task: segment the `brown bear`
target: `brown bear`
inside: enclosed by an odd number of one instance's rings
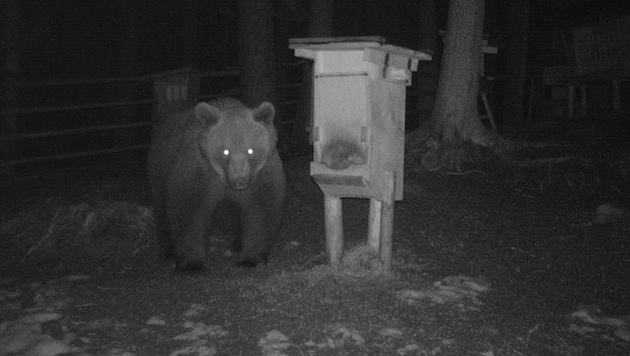
[[[206,257],[208,237],[219,227],[228,228],[234,236],[233,248],[239,255],[237,263],[250,268],[267,261],[272,239],[277,235],[280,226],[285,196],[286,184],[283,166],[276,148],[277,134],[273,124],[275,110],[272,104],[265,102],[254,109],[250,109],[236,99],[226,98],[201,103],[186,111],[156,118],[152,133],[152,140],[148,158],[148,173],[154,199],[156,230],[162,257],[175,259],[177,269],[190,271],[203,269]]]

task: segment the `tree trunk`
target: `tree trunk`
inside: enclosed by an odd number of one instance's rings
[[[120,66],[122,76],[129,77],[133,76],[135,72],[136,62],[137,57],[138,31],[139,26],[138,21],[138,11],[137,0],[127,0],[122,2],[122,21],[120,22],[121,28],[121,45]]]
[[[311,37],[329,37],[332,35],[333,23],[333,10],[334,0],[312,0],[310,7],[309,31],[308,36]]]
[[[247,106],[256,106],[265,100],[277,105],[275,56],[274,45],[274,27],[271,0],[239,0],[238,32],[239,62],[239,67],[241,71],[240,81],[241,99]]]
[[[305,67],[302,76],[302,85],[296,111],[295,125],[293,135],[295,139],[300,146],[305,146],[309,139],[309,131],[313,124],[312,119],[312,99],[313,81],[312,63],[308,63]],[[323,37],[332,37],[333,29],[334,0],[311,0],[309,15],[308,37],[312,38]]]
[[[448,170],[461,171],[466,152],[463,143],[470,142],[474,144],[487,146],[492,144],[490,132],[484,127],[479,118],[477,103],[482,51],[484,7],[484,0],[451,0],[449,6],[447,30],[441,64],[441,71],[438,81],[435,103],[431,116],[431,123],[422,127],[406,137],[407,151],[406,156],[407,164],[432,172],[438,171],[444,168]]]
[[[419,27],[419,49],[422,51],[427,51],[433,54],[436,53],[438,45],[437,16],[437,7],[436,0],[420,0]]]
[[[199,0],[186,0],[186,12],[184,34],[184,66],[191,67],[197,69],[198,61],[198,36],[197,38],[199,11]]]
[[[433,128],[442,139],[442,145],[457,145],[464,141],[470,141],[475,144],[488,145],[488,133],[479,118],[477,102],[482,50],[484,7],[485,0],[451,0],[449,8],[447,30],[439,80],[436,96],[436,102],[432,115]]]
[[[9,138],[5,139],[4,135],[9,136],[15,134],[17,130],[17,115],[16,111],[19,92],[19,88],[17,84],[19,74],[20,52],[20,29],[21,21],[20,0],[7,0],[5,7],[5,26],[3,36],[4,49],[3,52],[4,57],[3,90],[3,112],[0,130],[2,132],[0,144],[0,164],[8,164],[15,155],[15,140]],[[8,173],[12,172],[10,166],[4,166],[0,165],[0,174]]]
[[[123,77],[130,78],[135,75],[135,70],[137,57],[137,53],[138,13],[137,0],[128,0],[122,2],[122,19],[121,24],[120,63],[120,72]],[[119,107],[117,121],[120,123],[130,123],[135,121],[137,112],[135,105],[127,105]],[[133,145],[135,140],[131,130],[116,130],[114,140],[117,148]],[[121,82],[121,98],[127,101],[131,101],[135,99],[135,94],[136,86],[134,81]],[[127,151],[123,151],[115,155],[115,160],[126,160],[131,158],[131,152]]]
[[[507,124],[522,121],[524,112],[524,102],[526,81],[527,49],[527,36],[529,25],[529,0],[514,0],[509,3],[509,36],[507,46],[506,76],[505,101],[504,105],[505,109],[504,119]]]
[[[430,115],[435,103],[435,94],[437,86],[438,74],[438,59],[435,55],[438,49],[437,7],[437,0],[419,0],[419,6],[420,10],[419,15],[419,44],[418,48],[433,55],[433,61],[423,61],[419,63],[418,74],[418,97],[416,98],[418,106],[418,114],[417,118],[407,117],[406,127],[414,129],[421,126],[429,121]]]
[[[294,57],[288,50],[287,44],[290,37],[290,30],[289,21],[283,18],[278,18],[275,24],[275,40],[274,42],[276,67],[281,69],[276,71],[277,99],[278,103],[286,102],[293,98],[292,94],[286,89],[283,86],[290,83],[288,66],[290,62],[292,62]],[[275,105],[277,122],[284,122],[287,120],[286,105]],[[284,135],[284,129],[279,135]],[[283,138],[282,143],[286,142]]]

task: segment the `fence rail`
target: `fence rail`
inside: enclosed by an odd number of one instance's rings
[[[153,81],[164,74],[160,73],[145,76],[84,79],[74,79],[50,81],[15,83],[19,90],[19,97],[28,97],[29,92],[35,90],[60,90],[85,86],[98,93],[98,86],[114,85],[121,86],[146,84],[146,89],[137,95],[138,99],[94,101],[85,103],[71,103],[72,97],[62,98],[68,104],[18,107],[9,112],[5,106],[2,115],[13,115],[16,126],[13,133],[4,129],[0,139],[0,144],[6,148],[0,163],[0,169],[25,164],[110,154],[120,152],[146,149],[149,145],[148,135],[151,125],[151,106],[154,102],[153,93]],[[106,134],[110,131],[133,130],[144,130],[143,139],[138,143],[133,142],[117,146],[115,136],[110,135],[109,142],[103,142],[101,147],[89,149],[73,147],[69,147],[63,152],[24,154],[33,141],[45,139],[58,141],[68,137],[90,134]],[[131,112],[145,112],[127,119],[131,122],[116,122],[115,118],[109,123],[93,124],[86,119],[79,127],[51,128],[46,129],[46,126],[63,127],[62,124],[42,125],[42,121],[62,121],[65,115],[82,116],[81,112],[91,112],[93,117],[104,117],[126,108]],[[211,82],[230,78],[237,86],[239,69],[226,69],[215,71],[200,72],[200,81],[209,83],[208,87],[216,86]],[[199,99],[206,100],[226,96],[234,96],[239,94],[238,88],[219,83],[220,90],[212,92],[199,92]],[[300,87],[302,83],[287,83],[279,86],[279,90],[293,90]],[[297,100],[285,99],[278,102],[280,106],[294,105]],[[23,121],[29,118],[33,123],[31,128],[24,128]],[[41,115],[49,115],[48,120],[42,120]],[[292,63],[292,67],[302,63]],[[5,153],[8,146],[10,154]]]
[[[17,83],[20,98],[37,97],[37,91],[53,90],[54,97],[53,101],[64,101],[63,105],[44,105],[17,107],[10,112],[5,105],[2,115],[12,115],[15,125],[13,132],[4,130],[0,136],[0,148],[3,152],[0,161],[0,170],[20,165],[111,154],[121,152],[143,150],[149,147],[152,107],[155,102],[152,83],[164,73],[135,77],[121,77],[86,79],[74,79],[51,81]],[[201,88],[197,99],[204,100],[227,96],[238,96],[238,69],[229,68],[224,70],[200,72]],[[293,127],[296,123],[291,109],[297,105],[301,84],[303,60],[289,64],[289,73],[292,67],[295,71],[289,76],[286,83],[278,85],[279,97],[276,105],[285,109],[285,121],[279,123],[280,129]],[[137,89],[142,86],[142,90],[134,91],[135,97],[95,101],[88,95],[85,103],[79,103],[72,96],[72,91],[83,94],[89,88],[91,94],[110,91],[119,94],[118,89],[130,84]],[[412,104],[408,114],[413,112],[418,108]],[[415,96],[418,92],[408,91],[408,95]],[[65,90],[71,94],[60,95]]]

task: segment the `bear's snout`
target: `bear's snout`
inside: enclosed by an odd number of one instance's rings
[[[234,189],[241,190],[247,188],[247,187],[249,184],[249,183],[247,178],[239,178],[232,180],[230,184]]]
[[[227,175],[228,181],[231,187],[235,189],[240,190],[244,189],[248,187],[251,181],[251,173],[250,164],[246,156],[241,154],[236,154],[230,157],[228,166],[228,170]]]

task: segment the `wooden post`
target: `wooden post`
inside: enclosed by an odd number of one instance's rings
[[[620,88],[620,79],[618,78],[614,78],[612,82],[613,98],[613,113],[616,114],[620,114],[621,112]]]
[[[388,172],[384,172],[388,184],[387,188],[389,196],[387,201],[382,202],[381,217],[379,264],[380,272],[387,275],[391,273],[392,238],[393,232],[395,193],[395,172]]]
[[[326,195],[324,199],[325,213],[325,227],[327,252],[330,266],[331,265],[334,270],[338,269],[341,261],[343,250],[343,226],[342,205],[341,198],[333,196]]]
[[[378,253],[380,249],[381,220],[381,211],[382,203],[378,200],[374,198],[371,198],[369,207],[368,236],[368,244],[374,251]]]
[[[587,88],[585,85],[581,85],[579,86],[580,90],[580,92],[581,98],[580,96],[581,102],[580,101],[581,106],[580,109],[580,113],[582,116],[586,116],[587,94]]]
[[[485,107],[487,115],[491,125],[493,131],[497,133],[497,126],[490,106],[489,101],[486,94],[484,93],[481,95],[483,103]]]
[[[505,120],[503,124],[523,121],[524,91],[526,85],[526,78],[528,41],[530,10],[530,0],[514,0],[506,3],[508,8],[509,30],[507,38],[506,51],[506,79],[504,90],[506,94],[504,104],[506,111],[503,116]]]
[[[531,121],[535,97],[534,99],[536,88],[536,77],[532,76],[530,80],[529,91],[528,107],[527,112],[527,121]]]
[[[570,119],[574,117],[574,107],[575,91],[575,87],[569,84],[567,93],[568,97],[568,103],[567,101],[568,107],[567,115]]]
[[[20,66],[20,52],[22,36],[20,30],[25,24],[21,23],[22,19],[21,13],[27,7],[17,0],[6,1],[4,8],[6,12],[5,17],[3,52],[4,58],[4,81],[0,83],[2,92],[1,96],[3,109],[2,116],[0,119],[0,175],[11,174],[12,170],[10,166],[11,161],[16,158],[16,139],[10,136],[17,134],[18,119],[17,112],[20,87],[18,85]]]

